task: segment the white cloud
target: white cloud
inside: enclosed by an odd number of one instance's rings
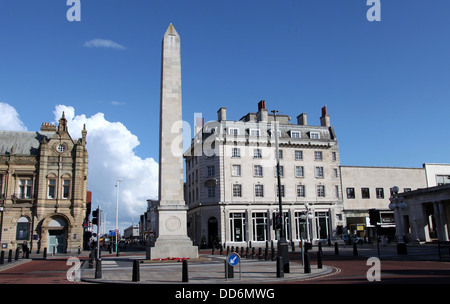
[[[23,131],[27,131],[26,127],[20,119],[18,114],[16,110],[13,107],[6,103],[0,102],[0,130]]]
[[[138,138],[133,134],[120,122],[111,122],[106,120],[103,113],[98,113],[90,117],[83,115],[75,115],[75,110],[72,106],[56,105],[54,113],[56,122],[61,117],[63,111],[68,122],[69,132],[74,140],[81,137],[82,126],[86,124],[87,136],[87,149],[89,156],[88,190],[92,192],[92,209],[96,209],[98,205],[107,213],[108,228],[113,229],[115,225],[116,201],[116,179],[122,179],[119,185],[119,222],[127,221],[119,225],[121,231],[131,224],[129,220],[134,219],[134,224],[138,224],[139,217],[147,207],[147,199],[156,199],[158,194],[158,163],[152,158],[142,158],[136,155],[133,150],[140,144]]]
[[[92,48],[110,48],[120,50],[125,50],[126,48],[122,45],[115,42],[111,40],[101,39],[93,39],[89,41],[86,41],[84,44],[85,47]]]

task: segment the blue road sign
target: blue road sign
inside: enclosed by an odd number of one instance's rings
[[[235,265],[239,264],[239,255],[235,253],[230,253],[232,254],[229,254],[228,258],[228,262],[230,266],[237,266]]]

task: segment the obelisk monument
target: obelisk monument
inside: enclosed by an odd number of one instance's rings
[[[198,249],[187,236],[187,207],[184,200],[183,179],[182,123],[181,72],[180,37],[171,23],[164,36],[162,44],[161,88],[160,105],[160,133],[159,166],[159,190],[158,223],[158,237],[154,246],[150,248],[150,259],[155,259],[172,257],[187,258],[198,258]]]

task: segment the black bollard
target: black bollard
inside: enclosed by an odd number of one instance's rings
[[[336,241],[334,245],[335,249],[335,255],[339,255],[339,251],[338,244]]]
[[[318,246],[318,251],[322,252],[322,245],[319,241]]]
[[[230,252],[230,248],[231,247],[227,246],[226,253],[227,257]]]
[[[19,248],[16,248],[15,255],[15,260],[18,260],[19,258]]]
[[[211,254],[214,255],[215,251],[215,249],[213,245]]]
[[[219,255],[223,255],[223,248],[222,244],[220,244],[219,253]]]
[[[267,261],[268,259],[268,247],[266,247],[264,251],[264,260]]]
[[[0,256],[0,264],[4,264],[4,255],[5,255],[4,251],[1,251]]]
[[[304,273],[311,273],[311,269],[309,256],[309,252],[307,251],[305,251],[304,258]]]
[[[263,248],[259,247],[258,252],[258,258],[259,260],[262,259],[262,249]]]
[[[240,256],[243,257],[244,255],[244,247],[243,246],[241,247]]]
[[[134,260],[133,262],[132,279],[133,282],[137,282],[140,281],[140,264],[139,260]]]
[[[26,248],[26,253],[25,258],[28,259],[29,259],[30,249],[28,248]]]
[[[182,282],[187,282],[189,281],[188,274],[188,266],[187,261],[185,258],[182,262]]]
[[[12,262],[12,250],[11,248],[8,252],[8,262]]]
[[[319,251],[317,253],[317,267],[318,269],[322,269],[323,268],[322,265],[322,253],[323,252]]]
[[[357,244],[355,243],[353,243],[353,256],[358,256]]]
[[[230,278],[234,278],[234,270],[233,266],[229,265],[229,264],[226,259],[224,262],[225,263],[224,267],[225,265],[225,277],[226,279]]]
[[[47,247],[45,247],[43,253],[43,258],[46,259],[47,257]]]
[[[280,256],[277,257],[276,270],[276,277],[280,278],[284,277],[284,269],[283,258]]]
[[[275,251],[273,245],[271,248],[271,260],[274,261],[275,261]]]
[[[293,241],[291,243],[292,252],[295,252],[295,245]]]
[[[249,247],[246,247],[245,259],[246,258],[250,257],[249,256]]]
[[[252,258],[253,259],[255,255],[255,247],[252,247],[251,259]]]
[[[231,248],[231,252],[235,252],[235,249],[233,245]]]

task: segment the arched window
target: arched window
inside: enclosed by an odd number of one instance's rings
[[[28,218],[23,216],[18,219],[16,229],[16,240],[29,240],[30,227],[30,223]]]

